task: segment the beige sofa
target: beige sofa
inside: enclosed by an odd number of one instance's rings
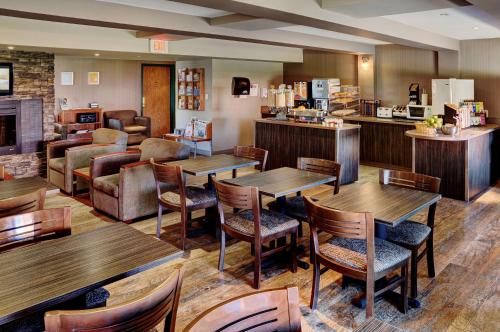
[[[189,159],[190,147],[181,143],[155,138],[150,138],[143,141],[139,147],[139,150],[108,154],[93,157],[90,164],[91,184],[91,199],[95,210],[103,212],[125,222],[129,222],[137,218],[157,213],[156,187],[152,168],[149,162],[150,158],[161,161]]]
[[[97,155],[114,152],[125,151],[127,147],[127,142],[128,134],[116,130],[104,128],[100,128],[93,132],[91,139],[78,139],[57,141],[49,143],[47,147],[47,177],[49,182],[58,187],[68,194],[72,194],[73,190],[73,170],[81,168],[89,167],[91,157]],[[87,186],[85,182],[80,181],[77,185],[78,190]]]

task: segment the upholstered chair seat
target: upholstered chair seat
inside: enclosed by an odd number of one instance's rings
[[[48,181],[69,194],[73,194],[74,184],[73,171],[77,169],[88,168],[92,157],[97,155],[115,152],[126,151],[128,134],[117,130],[103,128],[99,128],[92,133],[92,139],[79,139],[50,142],[47,147],[47,173]],[[88,187],[87,182],[79,179],[76,183],[76,189],[83,189]]]
[[[147,127],[145,126],[133,125],[129,125],[131,126],[124,126],[124,131],[129,134],[132,134],[139,133],[143,132],[147,130]]]
[[[216,203],[216,196],[214,192],[206,189],[202,187],[194,186],[185,186],[186,202],[186,207],[190,210],[196,210],[204,208],[206,206],[214,206]],[[166,203],[181,206],[181,200],[178,187],[170,191],[166,191],[160,196],[162,201]]]
[[[113,174],[96,178],[93,181],[93,187],[96,191],[97,190],[101,191],[111,196],[115,197],[119,197],[119,174],[117,173],[118,174]]]
[[[422,244],[428,237],[431,232],[431,228],[424,224],[414,221],[408,220],[392,228],[387,227],[387,240],[397,244],[412,246],[416,246]]]
[[[320,253],[341,264],[365,271],[367,268],[367,260],[366,262],[367,249],[366,240],[335,237],[320,245],[319,249]],[[375,273],[377,273],[391,269],[399,265],[410,257],[411,251],[381,239],[375,237],[375,246],[374,269]]]
[[[297,220],[276,212],[263,209],[262,208],[260,217],[261,223],[261,236],[265,237],[282,232],[297,228],[299,224]],[[253,212],[250,210],[244,210],[228,218],[225,222],[226,225],[231,228],[246,235],[253,236],[255,232]]]

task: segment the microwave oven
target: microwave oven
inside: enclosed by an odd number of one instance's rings
[[[407,118],[410,119],[419,120],[423,120],[428,118],[432,116],[432,106],[416,105],[407,105]]]

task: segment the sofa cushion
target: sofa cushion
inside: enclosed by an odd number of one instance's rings
[[[117,130],[106,128],[99,128],[92,133],[92,144],[114,144],[127,146],[127,142],[128,134],[124,132]]]
[[[140,133],[145,132],[147,129],[147,127],[138,125],[130,125],[124,127],[124,131],[129,134]]]
[[[366,240],[341,238],[335,237],[325,243],[321,244],[319,248],[320,253],[341,264],[356,268],[362,270],[366,270],[367,264],[366,252],[367,252]],[[381,239],[375,237],[375,248],[374,269],[376,273],[392,268],[410,257],[411,251]]]
[[[119,197],[119,174],[111,174],[113,175],[109,175],[95,178],[93,182],[93,186],[95,190],[98,190],[103,192],[111,196],[113,196],[117,198]]]
[[[299,225],[298,221],[280,213],[263,209],[261,212],[261,236],[269,236],[284,231],[293,229]],[[245,210],[228,218],[224,223],[237,231],[247,235],[253,236],[255,232],[254,225],[253,211],[249,210]]]
[[[141,155],[140,161],[148,160],[152,158],[156,160],[176,160],[185,159],[189,158],[190,152],[190,147],[184,144],[172,141],[164,140],[160,138],[148,138],[143,141],[140,145]]]
[[[104,117],[106,120],[109,119],[116,119],[121,120],[124,126],[126,126],[133,125],[135,121],[135,117],[137,117],[137,112],[134,110],[117,110],[113,111],[108,111],[104,112]]]
[[[60,157],[62,158],[51,158],[49,161],[49,167],[61,173],[64,173],[66,158],[64,157]]]

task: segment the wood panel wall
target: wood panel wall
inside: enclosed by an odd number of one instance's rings
[[[460,74],[461,78],[469,78],[475,80],[475,99],[480,100],[485,102],[485,107],[489,112],[489,122],[500,124],[500,37],[493,39],[471,40],[460,42],[460,49],[459,59],[460,67]]]
[[[292,84],[296,81],[310,81],[314,78],[340,78],[342,84],[351,84],[356,85],[358,80],[358,64],[357,55],[350,54],[326,52],[313,50],[303,50],[303,63],[285,63],[283,67],[283,79],[285,84]]]
[[[375,68],[375,76],[376,98],[381,100],[382,104],[386,106],[396,105],[405,105],[409,102],[408,92],[409,84],[416,82],[420,83],[420,87],[425,89],[429,95],[429,105],[431,102],[431,80],[438,77],[438,60],[437,53],[431,50],[427,50],[398,45],[376,45]]]

